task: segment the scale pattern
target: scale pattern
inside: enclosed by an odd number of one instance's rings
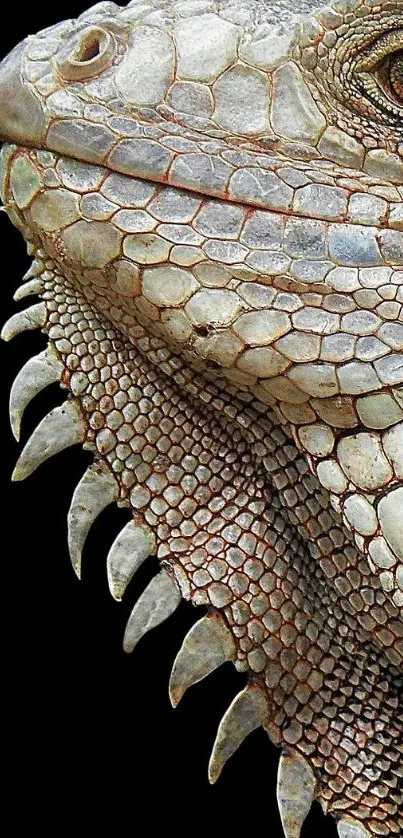
[[[156,553],[163,567],[133,609],[123,643],[130,652],[143,634],[175,610],[181,596],[208,609],[208,617],[195,624],[174,664],[170,695],[175,705],[186,688],[227,659],[249,675],[248,687],[234,700],[219,729],[209,770],[212,782],[244,736],[260,724],[281,749],[278,796],[286,838],[296,837],[314,796],[337,818],[341,838],[401,834],[403,602],[403,547],[400,520],[403,498],[403,317],[402,4],[353,1],[325,8],[307,1],[296,14],[287,2],[164,3],[159,1],[122,8],[101,2],[79,18],[38,34],[26,42],[15,73],[13,56],[0,67],[0,85],[18,94],[31,118],[3,109],[0,132],[6,141],[0,159],[2,199],[12,221],[22,232],[35,259],[17,298],[39,293],[41,302],[11,318],[2,331],[6,340],[28,328],[43,328],[49,349],[27,362],[13,386],[9,414],[17,437],[24,407],[36,393],[56,379],[70,392],[65,405],[46,416],[21,454],[13,479],[22,479],[51,454],[79,441],[94,454],[94,463],[78,485],[69,514],[69,543],[73,564],[79,574],[82,548],[92,520],[108,503],[117,502],[130,512],[130,521],[108,553],[108,575],[112,594],[119,600],[134,571],[149,554]]]

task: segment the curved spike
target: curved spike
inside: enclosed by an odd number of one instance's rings
[[[282,753],[279,762],[277,784],[277,798],[282,824],[286,838],[299,838],[302,826],[314,800],[316,783],[314,774],[307,762],[303,757],[296,755],[290,755]]]
[[[32,295],[40,294],[44,289],[44,284],[42,278],[35,278],[18,287],[13,296],[14,301],[19,301],[24,298]]]
[[[110,470],[103,463],[95,462],[87,469],[75,490],[68,514],[68,544],[70,556],[76,574],[80,578],[81,568],[81,557],[84,544],[90,529],[95,520],[104,509],[113,502],[119,500],[119,490],[117,481]]]
[[[40,423],[31,436],[17,461],[12,477],[12,481],[19,481],[24,479],[34,472],[36,468],[50,457],[70,446],[84,441],[86,429],[80,408],[74,400],[68,400],[67,402],[51,411]]]
[[[340,838],[370,838],[370,834],[363,824],[357,821],[349,820],[343,820],[338,823],[338,831]]]
[[[26,407],[37,394],[51,384],[60,381],[63,371],[63,366],[51,344],[46,350],[28,360],[15,379],[11,390],[9,407],[11,428],[15,438],[19,441],[21,420]]]
[[[237,695],[223,717],[220,723],[209,764],[208,774],[210,783],[216,782],[226,762],[234,753],[246,737],[255,729],[267,722],[268,710],[267,699],[259,685],[250,684]]]
[[[175,580],[165,567],[154,577],[133,608],[126,627],[123,644],[124,651],[131,652],[143,636],[170,616],[177,608],[181,599],[181,593]]]
[[[46,324],[47,314],[45,302],[41,302],[23,311],[17,313],[13,315],[9,319],[4,325],[1,334],[2,339],[7,342],[22,332],[31,330],[42,327]]]
[[[211,612],[196,623],[190,630],[184,639],[183,644],[174,662],[169,683],[169,693],[172,706],[176,707],[185,692],[189,687],[203,679],[226,661],[235,660],[236,654],[236,647],[231,633],[220,614]]]
[[[40,258],[34,258],[30,266],[25,274],[22,279],[25,281],[32,279],[30,278],[35,278],[41,275],[45,269],[45,266],[43,262]]]
[[[144,523],[137,523],[131,519],[118,535],[111,547],[107,559],[107,572],[110,591],[115,600],[120,601],[132,577],[145,560],[156,551],[156,540],[149,526]]]

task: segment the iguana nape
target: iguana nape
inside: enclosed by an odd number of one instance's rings
[[[162,568],[135,605],[126,630],[125,648],[131,651],[144,633],[173,612],[182,596],[210,609],[186,637],[173,668],[169,691],[174,705],[187,689],[227,659],[249,674],[248,686],[236,697],[220,725],[209,768],[212,782],[248,731],[262,725],[281,750],[278,797],[286,838],[297,836],[314,797],[337,819],[340,838],[401,834],[403,527],[403,324],[403,3],[348,0],[322,8],[315,2],[233,2],[187,2],[101,3],[79,17],[26,39],[0,66],[3,203],[13,223],[21,230],[35,259],[17,298],[39,293],[40,302],[11,318],[2,331],[6,340],[26,329],[41,327],[49,337],[47,350],[29,361],[14,382],[9,410],[16,437],[25,406],[47,385],[57,380],[70,392],[65,404],[48,414],[26,445],[13,475],[21,480],[52,454],[80,441],[95,458],[76,490],[69,515],[69,545],[74,567],[79,574],[82,546],[93,519],[111,502],[128,509],[128,522],[108,554],[108,576],[113,597],[120,599],[132,575],[149,554],[158,554]]]

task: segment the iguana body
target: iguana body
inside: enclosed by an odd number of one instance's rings
[[[92,521],[107,504],[117,502],[133,514],[107,556],[111,592],[119,600],[132,575],[147,556],[156,553],[163,567],[133,609],[124,640],[130,651],[145,632],[173,612],[182,596],[209,609],[188,635],[173,667],[170,689],[174,705],[186,689],[227,659],[249,674],[248,687],[237,696],[220,726],[210,765],[211,781],[248,732],[261,725],[281,749],[278,795],[286,838],[297,836],[314,796],[338,821],[341,838],[401,834],[403,598],[403,363],[402,285],[403,281],[403,3],[339,2],[325,8],[308,0],[294,12],[292,2],[156,2],[125,7],[103,2],[78,18],[28,38],[0,67],[3,202],[12,221],[21,229],[35,258],[20,296],[39,293],[42,302],[10,319],[2,332],[6,339],[27,328],[42,327],[49,337],[48,348],[25,366],[13,385],[9,413],[17,437],[24,407],[36,393],[57,379],[71,392],[65,404],[44,418],[22,453],[13,477],[23,479],[51,454],[80,441],[95,457],[77,489],[69,512],[69,545],[74,567],[79,574],[82,546]]]

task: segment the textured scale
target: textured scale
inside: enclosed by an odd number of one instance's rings
[[[22,451],[12,478],[22,480],[50,455],[79,442],[94,456],[75,491],[68,516],[69,550],[78,575],[85,538],[97,515],[112,502],[127,510],[127,522],[107,554],[110,593],[119,601],[134,573],[150,555],[157,555],[162,567],[133,607],[123,645],[130,652],[146,632],[174,613],[182,597],[208,609],[186,636],[174,663],[169,688],[174,707],[187,689],[228,660],[249,677],[220,722],[208,773],[214,783],[232,753],[252,730],[261,726],[281,749],[277,793],[285,838],[297,838],[315,797],[337,821],[340,838],[402,835],[403,485],[403,2],[336,0],[324,8],[314,0],[222,0],[133,2],[125,8],[103,1],[77,18],[29,37],[0,64],[1,193],[5,209],[26,240],[34,260],[16,299],[38,294],[41,300],[8,320],[2,334],[7,341],[24,330],[42,328],[48,347],[26,363],[13,384],[10,403],[11,428],[18,439],[23,411],[34,396],[56,380],[69,391],[67,401],[44,418]]]

